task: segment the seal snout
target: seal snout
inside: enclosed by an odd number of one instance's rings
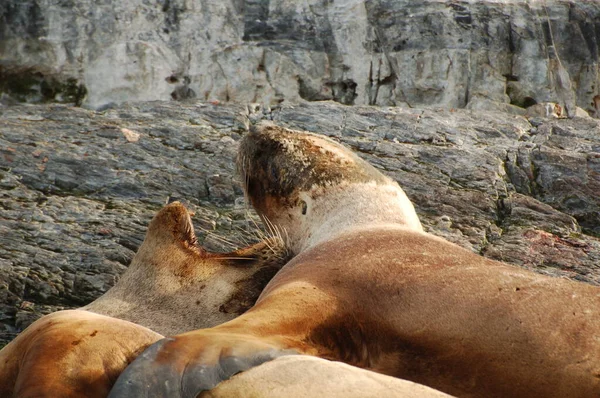
[[[190,212],[182,203],[175,201],[162,208],[154,217],[149,226],[146,236],[146,240],[151,241],[152,245],[163,244],[171,244],[174,239],[190,247],[194,247],[198,244],[191,218],[194,213]],[[200,252],[205,251],[199,246],[194,249]]]
[[[291,130],[268,123],[264,123],[253,127],[248,135],[242,140],[238,154],[238,169],[251,203],[260,211],[266,196],[288,204],[296,204],[299,191],[309,192],[315,187],[330,187],[341,184],[364,183],[374,182],[389,185],[390,180],[346,147],[324,136],[307,132]]]

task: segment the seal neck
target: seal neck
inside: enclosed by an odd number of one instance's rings
[[[327,188],[326,193],[313,195],[300,193],[300,197],[307,202],[309,207],[306,219],[301,222],[302,227],[294,234],[290,234],[290,245],[292,250],[297,253],[350,230],[390,225],[420,232],[424,231],[412,204],[401,188],[395,182],[388,184],[366,183],[356,183],[345,186]]]

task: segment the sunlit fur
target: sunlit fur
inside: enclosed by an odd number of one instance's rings
[[[412,204],[404,192],[395,181],[376,172],[377,179],[369,180],[363,176],[359,179],[354,179],[350,171],[367,167],[373,168],[354,154],[328,138],[314,134],[284,129],[269,123],[264,123],[258,128],[263,136],[274,136],[281,145],[282,156],[295,160],[301,166],[310,167],[310,157],[320,156],[334,159],[328,162],[339,164],[339,169],[348,170],[347,178],[339,182],[315,175],[315,183],[303,190],[297,189],[288,196],[295,200],[281,201],[275,200],[265,193],[265,200],[269,201],[267,208],[261,209],[260,215],[277,229],[286,231],[286,243],[293,253],[298,253],[342,232],[367,226],[391,224],[415,231],[422,231],[422,227]],[[238,157],[238,169],[247,186],[254,171],[249,160],[251,155],[242,150]],[[281,178],[294,179],[295,164],[279,171]],[[305,142],[321,148],[319,153],[306,153]],[[306,214],[302,214],[302,207],[298,201],[304,201],[307,205]]]
[[[460,397],[588,397],[600,395],[600,288],[559,278],[552,278],[485,258],[423,231],[413,208],[398,186],[347,148],[315,135],[267,125],[258,125],[241,141],[238,163],[249,201],[261,217],[286,233],[286,241],[295,256],[273,277],[251,309],[237,318],[216,327],[192,331],[157,342],[143,353],[122,373],[111,392],[111,398],[132,396],[161,397],[195,397],[239,372],[290,353],[313,355],[423,384]]]
[[[265,236],[265,241],[228,253],[209,253],[198,245],[189,213],[183,205],[177,202],[164,207],[150,223],[145,239],[128,268],[116,285],[100,298],[79,310],[63,311],[48,315],[35,322],[0,351],[0,397],[105,397],[119,374],[145,347],[166,335],[181,333],[191,329],[214,326],[234,318],[252,306],[264,286],[287,260],[288,255],[281,239],[276,236]]]

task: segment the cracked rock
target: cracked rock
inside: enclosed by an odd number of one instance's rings
[[[332,100],[346,105],[364,105],[493,109],[511,114],[522,114],[528,105],[545,102],[559,102],[570,116],[586,113],[599,117],[598,53],[600,5],[597,1],[563,0],[464,1],[376,0],[298,2],[291,0],[250,1],[196,0],[193,6],[182,0],[164,2],[133,0],[38,2],[18,0],[4,0],[0,6],[2,64],[0,68],[0,97],[7,105],[16,101],[70,103],[105,110],[127,101],[198,99],[207,102],[259,103],[267,108],[288,102]],[[109,129],[101,133],[117,139],[118,131]],[[20,115],[32,122],[41,115]]]
[[[226,250],[258,237],[254,224],[258,220],[245,203],[235,172],[234,160],[242,130],[237,120],[249,110],[243,105],[212,105],[201,101],[181,102],[137,102],[97,112],[63,105],[22,105],[0,108],[0,346],[41,315],[55,310],[83,306],[113,286],[141,243],[150,218],[168,199],[182,199],[196,214],[194,220],[200,242],[212,250]],[[600,124],[594,119],[542,119],[535,134],[526,117],[504,113],[469,110],[416,109],[396,107],[344,106],[331,101],[278,107],[267,113],[255,112],[253,119],[271,119],[282,126],[325,134],[353,148],[362,157],[400,183],[413,203],[426,229],[472,251],[550,275],[600,284]],[[124,128],[139,134],[138,141],[129,140],[122,132]]]

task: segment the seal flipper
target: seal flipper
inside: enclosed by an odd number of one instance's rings
[[[289,350],[272,350],[256,353],[247,357],[237,357],[233,356],[221,358],[218,363],[212,366],[208,365],[197,365],[186,368],[182,380],[182,397],[196,397],[201,392],[210,390],[215,387],[221,382],[226,380],[239,373],[260,365],[281,356],[287,355],[298,354]]]
[[[144,351],[121,373],[110,392],[108,397],[145,397],[152,396],[145,392],[152,388],[152,394],[157,394],[154,396],[162,396],[166,397],[175,396],[179,391],[179,383],[172,383],[171,380],[176,380],[178,375],[175,369],[163,366],[160,374],[152,371],[153,360],[158,352],[171,338],[164,338],[151,345]]]
[[[162,339],[148,348],[130,364],[120,376],[109,394],[109,398],[130,397],[151,397],[196,398],[201,392],[210,390],[220,383],[239,373],[281,356],[298,354],[294,350],[271,347],[261,344],[253,344],[248,341],[242,342],[244,355],[235,355],[236,347],[228,345],[222,347],[214,346],[210,342],[197,352],[198,356],[191,356],[188,347],[183,347],[178,337]],[[191,344],[197,347],[197,341]]]

